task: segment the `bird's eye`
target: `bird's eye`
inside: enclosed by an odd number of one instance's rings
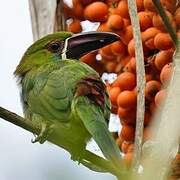
[[[51,45],[51,49],[54,51],[57,51],[59,49],[60,45],[58,43],[54,43]]]
[[[47,49],[53,53],[57,53],[57,52],[61,51],[62,47],[62,42],[58,40],[50,42],[47,46]]]

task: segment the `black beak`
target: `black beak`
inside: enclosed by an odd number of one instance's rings
[[[82,33],[74,35],[67,40],[67,47],[65,51],[67,59],[68,58],[79,59],[79,58],[88,53],[91,51],[96,50],[105,46],[116,41],[120,40],[120,37],[114,33],[106,32],[88,32],[86,33]]]

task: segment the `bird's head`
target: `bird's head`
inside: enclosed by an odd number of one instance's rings
[[[72,33],[68,32],[56,32],[58,33],[51,34],[44,37],[40,39],[30,46],[25,53],[15,71],[15,75],[22,77],[23,76],[29,71],[42,65],[49,62],[58,61],[68,59],[78,59],[82,56],[90,52],[91,51],[98,49],[111,43],[115,41],[119,40],[119,36],[113,33],[105,32],[94,32],[82,33],[73,35]]]

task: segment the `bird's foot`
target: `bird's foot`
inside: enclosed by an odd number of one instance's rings
[[[71,160],[79,162],[77,163],[80,164],[84,156],[84,150],[80,149],[82,150],[78,149],[78,151],[71,153]]]
[[[46,123],[42,123],[41,126],[41,130],[40,134],[36,137],[34,138],[36,139],[32,139],[31,142],[33,143],[40,142],[38,143],[42,144],[47,140],[48,136],[52,133],[54,128],[53,129],[53,124]]]

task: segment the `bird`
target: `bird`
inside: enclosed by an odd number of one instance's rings
[[[96,50],[109,44],[119,40],[119,36],[114,33],[106,32],[90,32],[75,34],[68,32],[55,32],[57,33],[50,34],[38,40],[27,49],[23,56],[14,73],[18,80],[20,86],[22,106],[25,118],[32,120],[32,121],[41,125],[41,130],[40,134],[36,136],[34,142],[44,143],[55,128],[62,137],[62,146],[71,154],[71,158],[75,161],[79,161],[83,152],[86,148],[87,143],[93,138],[101,150],[105,158],[111,162],[114,166],[118,168],[122,159],[120,151],[108,129],[107,121],[110,119],[110,103],[107,91],[104,83],[97,72],[89,66],[78,59],[88,53]]]

